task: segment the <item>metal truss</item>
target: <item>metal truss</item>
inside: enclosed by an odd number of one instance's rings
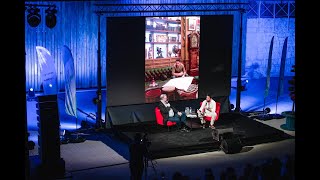
[[[251,1],[248,6],[247,17],[248,18],[295,18],[295,1]]]
[[[203,15],[212,14],[212,12],[225,11],[231,11],[248,10],[248,3],[174,3],[176,4],[170,3],[172,4],[94,4],[95,8],[95,12],[108,16],[123,16],[121,15],[130,16],[147,16],[159,14],[168,15],[172,14],[177,15]]]

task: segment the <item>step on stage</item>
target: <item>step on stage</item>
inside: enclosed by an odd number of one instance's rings
[[[200,121],[197,119],[189,119],[188,125],[191,126],[191,120],[193,120],[192,125],[193,129],[189,132],[180,132],[176,127],[172,127],[169,132],[166,127],[157,125],[156,122],[144,122],[131,124],[119,125],[113,127],[121,139],[127,143],[132,142],[135,133],[139,132],[146,136],[150,145],[148,146],[150,159],[155,159],[194,154],[199,153],[210,152],[220,150],[221,141],[214,136],[213,130],[209,128],[203,129],[199,126]],[[282,131],[264,124],[238,113],[221,113],[219,119],[219,120],[215,122],[216,132],[225,133],[222,131],[229,132],[231,128],[233,133],[240,141],[242,146],[252,146],[258,144],[279,141],[293,137]]]

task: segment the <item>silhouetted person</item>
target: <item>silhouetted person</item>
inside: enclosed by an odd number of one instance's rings
[[[232,167],[228,167],[226,170],[226,179],[229,180],[237,180],[237,176],[234,168]]]
[[[248,179],[249,180],[258,180],[260,175],[260,166],[254,166],[253,170]]]
[[[206,168],[205,171],[205,180],[215,180],[215,178],[213,174],[211,169],[210,168]]]
[[[260,175],[262,180],[266,180],[271,179],[275,180],[271,173],[272,173],[271,170],[271,165],[267,163],[263,163],[265,164],[262,164],[260,168],[261,168],[261,172]]]
[[[282,163],[280,159],[278,158],[273,158],[271,164],[271,168],[270,166],[271,170],[270,171],[272,172],[272,176],[275,178],[272,180],[280,179],[281,175],[281,171]]]
[[[249,177],[253,170],[253,165],[251,163],[247,163],[249,164],[246,164],[245,169],[244,167],[242,176],[239,177],[239,180],[245,180],[249,179]]]
[[[220,180],[226,180],[226,172],[222,171],[220,173]]]
[[[130,145],[129,149],[130,157],[129,164],[131,175],[131,180],[141,180],[142,178],[144,167],[144,158],[147,152],[147,148],[145,144],[143,143],[142,142],[142,136],[140,133],[136,133],[134,139],[133,143]]]
[[[282,177],[283,180],[290,180],[295,179],[295,161],[291,156],[287,155],[286,158],[286,159],[283,165],[284,165],[284,171]]]
[[[172,180],[183,180],[184,178],[184,177],[181,172],[176,171],[173,175],[172,178]]]

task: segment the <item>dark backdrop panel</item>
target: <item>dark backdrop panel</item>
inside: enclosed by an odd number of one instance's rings
[[[107,127],[113,125],[117,125],[130,124],[151,121],[156,122],[156,119],[154,111],[155,108],[158,104],[158,102],[155,103],[149,103],[132,105],[128,105],[108,107],[106,109],[106,118],[105,118],[110,124],[107,125]],[[180,111],[184,111],[186,106],[191,107],[193,108],[191,109],[198,109],[200,106],[200,102],[201,102],[205,99],[189,99],[191,100],[178,101],[174,101],[170,102],[170,104]],[[226,113],[230,112],[230,108],[229,97],[214,97],[213,99],[217,102],[221,102],[221,106],[220,113]]]
[[[229,96],[231,88],[231,75],[232,53],[233,31],[233,15],[216,15],[214,16],[201,16],[201,20],[200,27],[201,33],[200,40],[201,44],[200,48],[199,73],[200,80],[199,85],[199,98],[204,98],[208,92],[214,97],[225,96]]]
[[[113,18],[107,18],[107,88],[107,106],[112,106],[134,104],[144,103],[144,88],[145,54],[145,17],[115,17]]]
[[[118,106],[108,107],[106,112],[107,115],[106,120],[114,125],[118,125],[127,124],[137,123],[149,121],[156,121],[155,116],[154,110],[157,105],[157,103],[148,103],[144,104],[140,104],[124,106]]]

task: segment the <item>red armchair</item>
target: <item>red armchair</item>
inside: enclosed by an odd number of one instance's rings
[[[220,111],[221,105],[221,103],[217,102],[216,103],[216,112],[217,116],[216,116],[215,120],[216,122],[219,118]],[[211,122],[209,121],[211,121],[211,117],[207,116],[204,116],[204,120]],[[202,102],[200,102],[200,107],[202,104]]]
[[[170,131],[170,127],[176,125],[176,122],[169,121],[168,120],[166,125],[165,125],[163,120],[164,120],[159,108],[160,107],[156,107],[155,109],[155,113],[157,124],[162,126],[166,126],[168,127],[168,131]]]

